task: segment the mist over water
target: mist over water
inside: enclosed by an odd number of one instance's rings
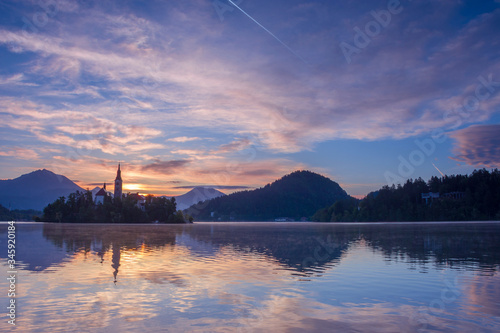
[[[18,269],[18,317],[15,328],[19,331],[46,332],[119,332],[136,331],[159,332],[260,332],[264,331],[287,332],[457,332],[497,332],[500,328],[500,223],[396,224],[235,223],[196,223],[192,225],[115,225],[17,224],[16,242]],[[0,248],[6,248],[7,224],[0,226]],[[4,273],[7,269],[6,250],[0,253]],[[7,282],[2,278],[0,288],[8,291]],[[9,304],[4,292],[1,305]],[[0,328],[8,325],[6,317]]]

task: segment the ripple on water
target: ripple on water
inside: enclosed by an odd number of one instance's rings
[[[375,332],[400,331],[468,331],[499,332],[500,305],[499,256],[500,232],[490,229],[483,232],[481,227],[452,229],[437,233],[422,226],[393,229],[383,226],[294,226],[232,226],[216,225],[180,227],[163,226],[149,229],[145,226],[107,226],[103,229],[98,226],[42,226],[31,227],[23,240],[37,245],[37,253],[23,253],[23,264],[20,268],[20,289],[19,300],[23,305],[19,325],[28,331],[85,332],[162,331],[165,327],[172,331],[229,332],[236,331],[327,331],[334,327],[343,331]],[[490,243],[478,242],[486,232]]]

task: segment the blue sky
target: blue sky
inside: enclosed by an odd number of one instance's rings
[[[341,184],[351,195],[362,196],[385,185],[420,177],[427,179],[434,175],[468,173],[476,168],[500,166],[500,1],[394,1],[292,1],[229,0],[157,1],[0,1],[0,178],[7,180],[42,167],[63,174],[85,187],[114,180],[117,162],[122,162],[125,190],[162,194],[178,194],[195,185],[216,185],[227,193],[239,188],[259,187],[297,169],[309,169],[330,177]]]

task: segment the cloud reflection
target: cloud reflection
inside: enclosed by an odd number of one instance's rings
[[[18,324],[28,331],[102,331],[153,330],[168,326],[172,331],[226,331],[255,332],[271,330],[282,332],[335,330],[383,332],[392,331],[418,332],[421,328],[448,331],[450,327],[460,327],[466,331],[486,331],[484,323],[493,327],[500,324],[497,320],[498,276],[498,226],[488,224],[471,226],[451,225],[446,233],[433,232],[431,226],[292,224],[212,224],[141,226],[38,224],[19,226],[25,242],[42,237],[49,242],[40,242],[37,251],[54,260],[54,265],[39,272],[23,265],[19,298],[23,303],[23,314]],[[443,280],[458,275],[459,296],[445,302],[442,309],[434,305],[441,299],[447,285]],[[440,253],[435,244],[460,244]],[[62,248],[69,256],[68,260],[58,261],[55,255]],[[424,286],[421,272],[413,269],[414,264],[427,268]],[[36,255],[28,253],[22,260],[36,262]],[[471,258],[472,249],[484,255]],[[483,243],[477,242],[476,237],[482,237]]]

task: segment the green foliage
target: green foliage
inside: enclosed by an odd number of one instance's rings
[[[378,191],[370,193],[362,201],[345,200],[339,201],[328,207],[318,210],[313,216],[313,221],[332,222],[348,222],[352,221],[367,222],[422,221],[460,221],[483,220],[500,220],[500,171],[496,169],[490,172],[484,169],[474,171],[471,175],[456,175],[439,177],[432,177],[427,183],[420,178],[415,180],[409,180],[402,186],[385,186]],[[440,198],[431,200],[426,203],[420,194],[429,192],[440,193]],[[454,192],[459,192],[464,195],[460,198],[452,198],[445,195]]]
[[[352,222],[357,214],[359,200],[350,197],[345,199],[339,200],[329,207],[321,209],[316,212],[311,219],[312,221],[333,222]]]
[[[0,206],[0,221],[7,221],[12,220],[12,215],[11,215],[9,210],[1,205]]]
[[[294,219],[299,219],[310,216],[319,209],[337,200],[348,198],[347,194],[338,184],[327,178],[309,171],[296,171],[274,182],[256,190],[239,192],[226,196],[213,199],[189,208],[188,212],[197,219],[207,221],[211,220],[262,221],[274,220],[275,218],[286,217]]]
[[[41,212],[32,209],[28,210],[10,210],[0,205],[0,221],[33,221],[35,220],[37,216],[41,214]]]
[[[185,223],[185,219],[189,220],[189,216],[184,217],[181,211],[176,212],[176,207],[175,198],[167,199],[162,197],[156,198],[152,196],[146,197],[146,204],[143,210],[137,204],[139,199],[134,195],[128,195],[121,198],[121,200],[115,199],[108,195],[105,196],[103,203],[95,204],[92,199],[92,194],[90,191],[80,192],[69,194],[68,198],[61,197],[54,202],[45,207],[41,221],[73,223],[147,223],[151,222],[166,223]]]

